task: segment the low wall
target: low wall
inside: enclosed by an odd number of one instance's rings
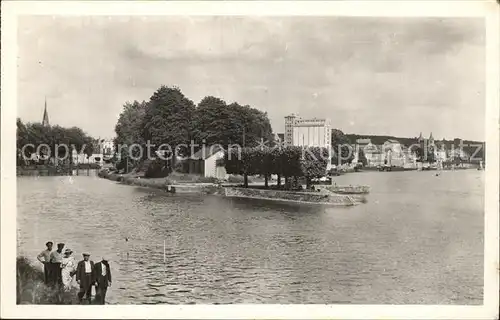
[[[184,183],[172,184],[168,183],[166,179],[159,178],[153,179],[141,178],[113,173],[109,173],[104,170],[99,172],[98,176],[107,179],[129,185],[159,189],[174,193],[186,193],[209,194],[215,194],[222,193],[222,189],[215,184],[209,183]]]
[[[321,192],[298,192],[277,190],[245,188],[227,187],[222,187],[216,184],[204,183],[169,184],[164,179],[148,179],[116,174],[110,174],[104,170],[99,172],[99,177],[119,182],[124,184],[159,189],[174,193],[191,193],[220,195],[230,197],[235,197],[259,199],[284,201],[306,203],[322,204],[344,206],[351,206],[360,203],[359,199],[353,196]]]
[[[225,196],[230,197],[261,199],[306,203],[325,204],[329,205],[350,206],[355,205],[356,203],[355,199],[347,195],[340,195],[324,193],[302,192],[287,191],[263,189],[241,188],[233,188],[229,187],[225,189]]]
[[[369,186],[347,186],[327,185],[329,186],[324,186],[324,188],[331,192],[341,194],[368,194],[370,189],[369,190]]]

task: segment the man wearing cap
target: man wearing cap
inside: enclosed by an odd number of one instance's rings
[[[102,257],[102,261],[95,264],[96,294],[96,298],[100,304],[105,304],[105,300],[107,289],[111,284],[111,272],[108,261],[107,257]]]
[[[76,280],[80,287],[80,289],[78,293],[78,297],[81,304],[84,294],[86,299],[90,304],[92,287],[95,281],[95,267],[93,261],[89,260],[90,254],[86,253],[83,253],[83,260],[78,263],[76,274]]]
[[[52,285],[57,286],[62,286],[62,282],[61,265],[63,257],[63,249],[65,245],[64,243],[58,243],[57,245],[57,249],[56,251],[52,251],[50,255],[51,281],[50,281]]]
[[[37,260],[41,262],[44,266],[44,278],[45,284],[49,284],[50,279],[50,256],[52,251],[53,243],[52,241],[48,241],[46,244],[46,249],[39,253],[38,257],[37,255]]]

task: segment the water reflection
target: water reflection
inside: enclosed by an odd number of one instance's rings
[[[372,188],[367,204],[346,208],[329,207],[267,201],[257,201],[193,195],[174,195],[161,191],[126,186],[90,177],[73,177],[71,182],[63,177],[18,178],[18,247],[20,252],[34,258],[46,240],[63,241],[79,255],[83,250],[89,250],[96,261],[102,253],[110,256],[114,277],[114,285],[108,294],[111,303],[335,303],[433,303],[482,304],[483,240],[483,171],[462,171],[433,178],[426,173],[363,173],[336,177],[338,184],[370,184]]]

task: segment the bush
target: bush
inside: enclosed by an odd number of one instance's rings
[[[156,159],[150,163],[144,175],[145,178],[163,178],[168,176],[172,171],[169,161],[166,161],[159,158]]]
[[[171,184],[180,183],[219,183],[218,179],[214,177],[205,177],[195,174],[188,174],[174,171],[168,176],[167,180],[171,182]]]
[[[44,276],[43,271],[36,268],[30,264],[29,260],[23,257],[18,257],[16,265],[17,273],[17,291],[16,298],[17,304],[79,304],[77,297],[78,290],[74,288],[68,292],[64,292],[60,290],[46,286],[44,282]]]
[[[217,178],[213,177],[204,177],[200,176],[198,180],[198,182],[203,183],[219,183],[219,180]]]
[[[234,183],[243,184],[244,182],[244,177],[239,175],[230,175],[228,178],[228,182],[230,183]],[[252,181],[250,177],[248,177],[248,182],[251,183]]]
[[[188,173],[189,171],[189,163],[186,161],[180,161],[176,163],[174,169],[175,172],[184,173]]]

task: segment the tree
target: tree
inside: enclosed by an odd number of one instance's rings
[[[174,153],[175,148],[179,147],[178,153],[182,156],[188,155],[190,148],[186,147],[190,142],[192,135],[192,120],[195,109],[194,103],[183,95],[180,89],[176,87],[168,87],[162,85],[151,97],[145,108],[143,127],[143,137],[144,141],[150,141],[153,147],[153,151],[157,151],[161,144],[168,144]]]
[[[260,157],[261,162],[260,164],[261,168],[260,173],[264,175],[265,181],[265,188],[267,189],[269,185],[269,177],[273,174],[278,174],[277,169],[275,163],[276,163],[275,158],[276,153],[273,152],[273,149],[267,147],[265,148],[260,149]]]
[[[127,102],[123,105],[123,109],[115,126],[115,134],[116,132],[115,144],[120,145],[125,145],[129,146],[135,144],[143,144],[143,130],[142,126],[144,123],[144,117],[147,103],[145,101],[139,102],[135,100],[131,103]]]
[[[358,159],[358,163],[362,163],[364,165],[362,166],[367,166],[368,162],[368,161],[365,154],[363,149],[361,148],[359,148]]]
[[[289,179],[292,177],[297,177],[302,176],[302,169],[301,165],[302,153],[302,148],[297,146],[288,146],[284,148],[280,154],[279,164],[281,167],[281,172],[285,178],[285,183],[286,187],[289,187]]]
[[[279,147],[276,147],[271,149],[272,157],[272,172],[277,175],[277,183],[278,187],[281,186],[281,178],[283,174],[283,167],[281,163],[282,159],[283,148]]]
[[[248,187],[248,175],[252,175],[258,173],[259,169],[255,162],[259,160],[256,155],[256,150],[251,148],[244,148],[240,149],[234,148],[230,148],[225,154],[224,162],[225,164],[226,172],[230,174],[234,174],[243,175],[244,179],[244,187]]]
[[[143,133],[144,117],[147,104],[145,101],[139,102],[135,99],[132,103],[127,102],[123,105],[123,109],[115,126],[116,137],[114,143],[117,150],[123,157],[121,161],[127,161],[126,165],[119,165],[126,168],[127,164],[131,164],[132,167],[136,165],[135,161],[129,157],[131,152],[134,159],[139,159],[141,150],[137,148],[129,148],[133,145],[136,144],[140,145],[143,151],[145,147],[145,141],[143,137]],[[142,157],[144,158],[147,154],[143,152]]]
[[[419,144],[415,144],[411,149],[411,153],[412,151],[415,155],[417,163],[418,162],[423,162],[424,160],[424,151],[423,147]]]
[[[261,140],[271,142],[273,138],[272,129],[267,114],[257,109],[247,106],[243,106],[235,102],[228,105],[222,99],[211,96],[207,96],[201,100],[196,109],[193,118],[193,135],[197,143],[205,142],[207,145],[220,144],[226,147],[232,144],[236,144],[245,147],[254,147],[260,144]]]
[[[333,163],[339,165],[349,163],[353,160],[354,156],[353,148],[351,147],[350,142],[346,135],[342,131],[338,129],[332,129],[331,140],[332,153],[332,157]]]
[[[20,165],[24,164],[24,159],[26,159],[31,156],[30,155],[28,151],[25,147],[23,151],[23,147],[29,142],[28,135],[28,131],[26,127],[20,118],[17,118],[16,144],[17,150],[17,164]],[[23,153],[24,150],[24,155]]]
[[[24,159],[30,158],[32,153],[38,153],[43,158],[43,162],[47,161],[46,157],[56,157],[62,159],[69,156],[70,162],[72,161],[72,150],[75,149],[79,152],[92,152],[92,138],[81,129],[77,127],[66,128],[57,125],[53,126],[44,126],[40,123],[31,123],[23,124],[21,119],[17,119],[17,138],[18,154],[21,158],[23,147],[31,144],[33,145],[24,149]],[[17,163],[23,165],[22,160]]]
[[[207,96],[201,100],[196,109],[193,116],[192,128],[194,141],[199,144],[204,143],[209,146],[215,144],[219,144],[226,147],[230,144],[234,144],[238,142],[238,135],[240,135],[237,127],[232,125],[232,123],[235,119],[231,113],[231,110],[222,99],[211,96]]]
[[[326,148],[318,147],[308,147],[304,152],[301,163],[301,170],[302,174],[306,179],[306,188],[310,187],[312,179],[321,177],[325,176],[326,172],[327,165],[329,160],[328,155],[328,151]]]
[[[247,147],[254,147],[259,145],[262,140],[270,142],[273,138],[272,130],[267,113],[251,107],[247,105],[242,106],[235,102],[228,106],[229,108],[230,114],[233,121],[231,122],[230,129],[235,138],[235,143]]]
[[[426,161],[432,164],[432,163],[436,162],[435,150],[435,146],[433,145],[429,145],[427,149]]]

